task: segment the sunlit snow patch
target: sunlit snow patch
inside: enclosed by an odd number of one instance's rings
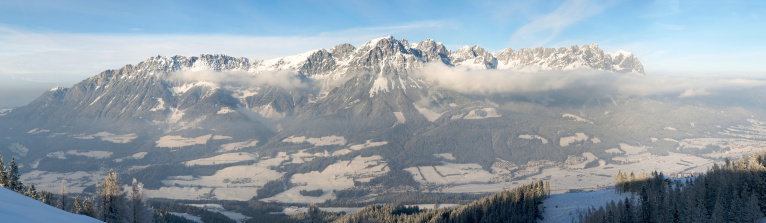
[[[217,152],[221,153],[225,152],[229,152],[236,151],[246,148],[253,147],[255,147],[259,141],[257,140],[248,140],[250,141],[239,142],[229,143],[219,146],[219,150]]]
[[[99,133],[88,135],[81,135],[75,136],[72,138],[83,139],[92,139],[99,138],[103,141],[105,141],[115,143],[128,143],[137,138],[137,135],[133,133],[128,134],[118,135],[112,133],[106,132],[99,132]]]
[[[115,162],[121,162],[128,159],[142,159],[146,156],[147,152],[140,152],[133,154],[133,155],[121,158],[115,159]]]
[[[487,114],[486,115],[482,115],[478,114],[475,110],[470,111],[467,115],[462,118],[467,119],[475,119],[494,118],[501,117],[501,115],[497,112],[495,108],[484,108],[480,110]]]
[[[575,135],[573,136],[564,137],[560,138],[560,146],[563,147],[569,146],[571,144],[576,142],[588,140],[589,137],[586,134],[582,133],[575,133]]]
[[[591,124],[595,124],[592,121],[588,120],[576,115],[570,114],[564,114],[563,113],[562,118],[570,118],[575,120],[573,121],[584,122]]]
[[[547,144],[548,142],[548,140],[538,135],[530,135],[524,134],[526,135],[519,135],[518,139],[519,138],[524,139],[528,139],[530,140],[535,139],[542,140],[540,141],[544,144]]]
[[[236,221],[237,222],[245,222],[249,219],[251,218],[240,213],[227,210],[221,205],[219,204],[188,204],[191,206],[203,208],[209,211],[220,213],[229,218]]]
[[[66,180],[67,187],[67,191],[71,193],[82,193],[83,189],[90,186],[94,186],[105,178],[106,171],[97,171],[89,172],[79,171],[67,173],[58,173],[35,170],[22,174],[20,177],[25,184],[34,184],[37,190],[56,191],[60,190],[62,180]]]
[[[193,160],[185,162],[185,166],[206,165],[213,165],[233,163],[251,160],[255,160],[257,158],[255,155],[248,153],[227,153],[212,157]]]
[[[442,153],[438,154],[433,154],[434,156],[445,159],[450,160],[455,160],[455,157],[450,153]]]
[[[355,181],[362,182],[368,182],[374,178],[385,174],[390,170],[385,161],[379,156],[375,155],[370,157],[364,157],[358,156],[349,161],[339,161],[327,167],[320,172],[314,171],[307,173],[292,175],[291,182],[295,185],[301,185],[292,188],[273,197],[262,199],[264,201],[276,201],[288,203],[313,203],[322,202],[329,199],[334,199],[330,190],[341,190],[354,187]],[[315,190],[320,189],[326,191],[321,197],[301,196],[299,190]]]
[[[29,134],[37,134],[41,133],[50,132],[50,130],[44,129],[40,129],[37,128],[33,129],[27,132]]]
[[[389,81],[383,76],[383,72],[381,69],[381,71],[378,75],[377,79],[375,79],[373,85],[370,89],[369,93],[370,97],[373,97],[380,92],[388,92],[389,90]]]
[[[158,104],[153,108],[149,110],[152,111],[162,111],[168,109],[165,107],[165,103],[163,99],[161,98],[157,98],[157,100]]]
[[[415,105],[416,110],[425,117],[428,121],[433,122],[440,118],[443,113],[438,113],[434,111],[424,107],[422,107]]]
[[[398,123],[402,124],[406,122],[406,120],[404,114],[401,112],[394,112],[394,114],[397,120],[397,124]]]
[[[236,111],[228,107],[222,107],[218,112],[217,110],[217,114],[223,114],[232,113]]]
[[[411,167],[404,169],[412,174],[415,180],[422,184],[458,184],[481,183],[488,183],[493,176],[492,174],[485,170],[478,164],[471,163],[465,164],[448,163],[444,162],[442,165],[436,166],[425,166]]]
[[[77,156],[82,156],[90,158],[98,159],[102,159],[110,157],[113,153],[108,151],[86,151],[70,150],[65,152],[61,151],[49,153],[46,156],[48,157],[62,159],[66,159],[68,155]]]
[[[297,137],[295,136],[291,136],[282,140],[282,142],[295,143],[297,144],[302,143],[310,143],[316,146],[340,145],[346,145],[346,139],[342,136],[338,136],[332,135],[318,138],[308,138],[304,136]]]
[[[372,142],[371,140],[367,140],[366,143],[362,144],[351,145],[349,148],[339,150],[332,153],[332,156],[338,156],[347,154],[352,152],[353,151],[358,151],[367,148],[380,146],[385,145],[389,142],[385,141],[377,142]]]
[[[182,147],[200,144],[206,144],[208,140],[210,140],[213,134],[209,134],[193,138],[185,138],[181,136],[175,135],[169,135],[161,137],[156,143],[157,147],[165,147],[167,148]]]
[[[24,146],[19,143],[13,143],[7,148],[10,150],[15,154],[19,155],[20,156],[26,156],[26,155],[29,150],[28,148]]]

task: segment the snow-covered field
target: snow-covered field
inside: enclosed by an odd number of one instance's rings
[[[579,122],[583,122],[591,124],[595,124],[593,122],[589,120],[573,114],[564,114],[563,113],[562,118],[566,118],[573,119],[575,121]]]
[[[250,160],[255,160],[258,156],[248,153],[227,153],[219,155],[213,157],[198,159],[190,161],[185,162],[185,166],[204,165],[212,165],[232,163],[240,162]]]
[[[203,208],[209,211],[216,212],[220,213],[233,220],[240,223],[244,222],[251,218],[240,213],[226,210],[222,205],[218,204],[190,204],[188,205]]]
[[[442,192],[456,193],[471,192],[494,192],[509,188],[513,188],[532,181],[542,179],[550,182],[551,188],[554,192],[568,191],[570,189],[597,188],[614,184],[614,176],[618,170],[629,172],[643,172],[648,173],[656,170],[665,173],[666,176],[673,176],[683,173],[700,173],[705,171],[713,165],[713,160],[692,155],[671,153],[667,156],[642,155],[642,154],[628,156],[627,159],[639,161],[641,162],[628,162],[619,165],[615,164],[607,164],[585,169],[569,168],[564,168],[557,166],[552,166],[544,167],[541,172],[536,172],[527,176],[525,180],[514,180],[506,182],[502,182],[485,184],[469,184],[457,185],[443,188]]]
[[[20,156],[26,156],[26,155],[29,150],[28,148],[24,146],[19,143],[13,143],[7,148],[10,150],[15,154],[19,155]]]
[[[149,153],[147,152],[140,152],[133,154],[133,155],[121,158],[115,159],[115,162],[121,162],[127,159],[142,159]]]
[[[200,216],[196,216],[184,213],[171,212],[167,212],[173,215],[175,215],[184,218],[188,220],[190,220],[196,223],[204,223],[201,219],[201,217]]]
[[[115,143],[128,143],[133,140],[137,138],[137,135],[134,133],[119,135],[107,132],[99,132],[99,133],[87,135],[81,135],[73,136],[73,138],[82,139],[92,139],[99,138],[103,141],[105,141]]]
[[[550,222],[554,223],[565,222],[569,222],[574,218],[576,221],[581,211],[587,211],[588,208],[593,206],[597,208],[613,200],[616,202],[629,196],[629,193],[622,194],[616,193],[614,189],[604,189],[590,192],[574,193],[567,193],[553,194],[543,202],[543,220],[538,222]]]
[[[159,147],[173,148],[178,147],[182,147],[200,144],[206,144],[208,140],[212,139],[212,134],[207,134],[209,135],[205,135],[193,138],[186,138],[181,136],[175,135],[169,135],[161,137],[160,139],[156,141],[156,146]]]
[[[406,168],[405,170],[412,174],[414,179],[422,184],[458,184],[481,183],[485,183],[489,182],[493,175],[487,171],[482,169],[481,165],[475,164],[460,164],[443,162],[442,165],[436,166],[422,166]]]
[[[357,144],[349,146],[349,148],[345,148],[340,150],[334,151],[331,155],[336,156],[344,155],[350,153],[354,151],[357,151],[368,148],[380,146],[388,144],[388,142],[387,141],[373,142],[371,140],[367,140],[364,144]]]
[[[362,209],[361,207],[320,207],[319,209],[323,211],[331,212],[336,213],[344,212],[347,213],[352,213]],[[287,215],[293,215],[308,212],[308,207],[307,207],[288,206],[290,207],[284,207],[282,212],[276,212],[279,213],[283,213]]]
[[[220,148],[217,152],[223,153],[226,152],[231,152],[251,147],[255,147],[259,141],[257,140],[248,140],[250,141],[239,142],[229,143],[221,145]]]
[[[586,134],[579,132],[573,136],[561,137],[559,143],[561,147],[565,147],[571,145],[569,144],[575,143],[581,141],[585,141],[589,139],[589,138]]]
[[[260,163],[258,164],[228,167],[217,171],[214,175],[208,176],[175,176],[162,181],[166,186],[156,190],[147,190],[147,194],[152,197],[161,197],[175,199],[191,197],[195,200],[198,197],[212,196],[218,199],[231,200],[248,200],[256,195],[256,190],[269,181],[274,180],[282,176],[282,173],[277,172],[268,168]]]
[[[315,146],[339,145],[346,145],[346,140],[343,136],[339,136],[331,135],[333,136],[328,136],[317,138],[313,138],[302,136],[299,137],[295,136],[291,136],[282,140],[282,142],[295,143],[295,144],[304,143],[309,143]]]
[[[354,186],[354,181],[363,182],[369,182],[371,179],[386,174],[390,169],[380,156],[362,157],[357,155],[353,160],[339,161],[329,166],[321,171],[313,171],[308,173],[292,175],[291,183],[298,185],[273,197],[261,199],[265,201],[275,201],[289,203],[310,203],[323,202],[334,197],[331,190],[343,190]],[[304,196],[299,193],[300,190],[315,190],[320,189],[326,193],[319,197]]]
[[[61,151],[49,153],[45,156],[49,157],[61,159],[66,159],[68,155],[77,156],[82,156],[90,158],[99,159],[109,158],[113,153],[108,151],[86,151],[70,150],[65,152]]]
[[[58,173],[35,170],[22,174],[20,177],[25,184],[34,184],[38,190],[59,191],[61,186],[61,181],[66,179],[67,185],[67,191],[74,193],[81,193],[85,187],[96,185],[96,184],[104,179],[107,173],[104,171],[98,171],[88,172],[80,171],[68,173]]]
[[[5,188],[0,187],[0,221],[5,222],[46,222],[69,223],[91,223],[102,222],[98,220],[84,215],[73,214],[45,204],[41,202],[9,190]]]
[[[528,139],[530,140],[535,139],[542,140],[540,141],[544,144],[547,144],[548,142],[548,140],[538,135],[531,135],[526,134],[522,135],[519,135],[518,139],[519,138],[524,139]]]

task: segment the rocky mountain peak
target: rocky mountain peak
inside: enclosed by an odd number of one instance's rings
[[[493,54],[499,62],[498,69],[517,68],[529,66],[534,66],[543,70],[567,70],[583,68],[587,68],[622,73],[635,73],[643,75],[644,71],[643,67],[638,59],[630,53],[625,51],[619,50],[614,53],[604,53],[597,44],[592,44],[588,45],[554,48],[544,48],[540,47],[532,49],[524,48],[517,51],[510,48],[506,48]]]
[[[426,39],[416,44],[412,47],[419,50],[422,55],[421,58],[426,62],[437,61],[441,61],[447,64],[452,64],[449,58],[450,53],[442,43],[435,42],[435,41],[427,37]]]
[[[450,58],[452,62],[455,66],[469,66],[473,68],[488,69],[493,69],[497,68],[497,59],[491,54],[483,48],[476,45],[472,47],[468,46],[464,46],[455,51],[450,53]]]

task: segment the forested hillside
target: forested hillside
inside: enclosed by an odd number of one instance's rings
[[[766,168],[766,153],[756,153],[735,161],[726,160],[724,165],[715,165],[704,174],[692,178],[680,179],[668,179],[661,173],[655,172],[649,175],[643,174],[638,175],[621,172],[616,176],[616,189],[624,193],[634,193],[636,197],[622,201],[609,203],[597,209],[593,208],[579,218],[579,222],[619,222],[623,223],[638,222],[753,222],[763,217],[766,210]]]
[[[333,222],[355,223],[368,222],[534,222],[542,215],[538,205],[551,193],[548,182],[538,181],[533,183],[521,186],[512,190],[499,192],[469,204],[453,208],[447,208],[435,210],[422,210],[416,207],[409,207],[401,205],[377,205],[369,206],[361,210],[341,217]]]

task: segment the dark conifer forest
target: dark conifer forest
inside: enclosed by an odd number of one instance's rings
[[[766,153],[756,153],[735,161],[727,159],[723,165],[716,164],[704,174],[689,178],[681,179],[668,179],[662,173],[654,172],[649,175],[643,174],[637,175],[620,172],[616,177],[616,190],[622,193],[631,193],[636,196],[617,202],[612,202],[597,208],[592,208],[579,217],[579,222],[595,223],[600,222],[630,223],[639,222],[697,222],[702,223],[709,222],[713,223],[724,222],[754,222],[763,217],[766,210],[766,168]]]

